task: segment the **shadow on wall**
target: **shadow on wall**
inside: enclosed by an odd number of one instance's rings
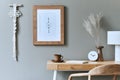
[[[120,31],[120,28],[119,27],[117,28],[113,26],[112,27],[108,21],[110,20],[107,20],[104,16],[101,21],[103,21],[101,23],[101,27],[106,31]]]
[[[113,29],[109,23],[104,16],[101,21],[101,27],[106,31],[108,31],[113,30]]]
[[[66,47],[68,45],[67,41],[68,43],[68,28],[67,30],[68,26],[68,19],[69,21],[68,17],[67,13],[68,15],[68,8],[64,6],[64,35],[65,45]]]

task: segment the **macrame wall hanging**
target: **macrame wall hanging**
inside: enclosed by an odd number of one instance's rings
[[[11,7],[9,14],[10,18],[11,17],[13,21],[13,57],[15,61],[18,61],[18,54],[17,43],[17,39],[18,25],[18,19],[22,14],[18,9],[18,8],[24,6],[21,4],[9,4],[10,9]]]

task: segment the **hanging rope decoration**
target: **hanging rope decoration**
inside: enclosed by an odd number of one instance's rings
[[[13,57],[15,61],[18,61],[18,56],[17,49],[18,51],[17,46],[17,37],[18,25],[17,26],[18,20],[17,22],[18,18],[23,14],[18,10],[18,7],[22,7],[24,5],[20,4],[9,4],[9,8],[10,6],[12,8],[9,13],[9,15],[13,20]]]

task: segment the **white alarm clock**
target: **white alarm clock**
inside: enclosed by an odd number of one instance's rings
[[[88,54],[88,59],[91,61],[96,61],[98,58],[98,53],[95,51],[90,51]]]

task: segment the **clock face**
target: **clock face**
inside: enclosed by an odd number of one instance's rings
[[[98,58],[98,53],[95,51],[90,51],[88,54],[88,59],[92,61],[96,61]]]

